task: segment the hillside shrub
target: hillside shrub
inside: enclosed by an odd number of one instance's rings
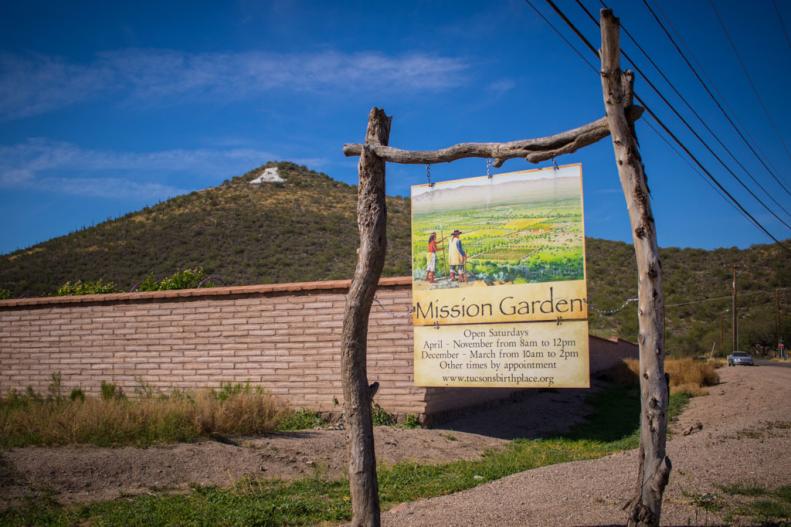
[[[177,272],[160,280],[156,280],[153,274],[149,274],[137,287],[137,291],[150,291],[171,290],[197,288],[208,284],[205,283],[207,277],[205,271],[200,267],[188,268]]]
[[[0,288],[0,300],[10,299],[12,295],[11,294],[10,290],[4,288]]]
[[[90,294],[102,294],[119,292],[114,283],[101,279],[93,281],[86,281],[78,280],[74,282],[68,281],[59,287],[56,292],[57,296],[85,295]]]

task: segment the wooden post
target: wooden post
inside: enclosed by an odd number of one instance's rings
[[[639,475],[636,496],[626,507],[631,507],[628,519],[629,526],[659,526],[663,493],[670,475],[671,463],[666,454],[667,414],[669,397],[668,382],[664,370],[663,312],[662,273],[656,238],[656,228],[650,205],[650,195],[634,129],[626,114],[631,102],[633,75],[620,69],[619,22],[610,9],[603,9],[600,13],[602,78],[603,95],[617,167],[629,214],[638,272],[638,294],[641,419],[639,458]]]
[[[341,344],[341,370],[344,400],[344,412],[347,430],[347,442],[349,449],[349,480],[353,514],[352,525],[356,527],[378,527],[380,523],[380,511],[371,409],[373,396],[379,384],[369,386],[367,375],[367,338],[369,314],[385,260],[386,238],[385,161],[372,152],[371,145],[388,145],[391,120],[382,109],[374,108],[369,113],[365,142],[359,159],[358,170],[359,175],[357,213],[360,242],[357,264],[346,302]]]
[[[737,292],[737,269],[735,265],[733,266],[732,295],[732,352],[735,352],[739,350],[738,341],[738,315]]]
[[[370,527],[380,525],[380,518],[370,403],[379,384],[368,386],[366,364],[368,316],[384,263],[386,246],[385,161],[409,164],[443,163],[465,158],[494,158],[494,166],[500,167],[506,160],[522,157],[534,163],[572,152],[603,139],[614,129],[609,115],[577,128],[549,136],[501,143],[463,143],[432,151],[411,151],[388,147],[390,119],[382,110],[374,108],[370,111],[365,144],[344,144],[343,151],[346,156],[359,155],[358,224],[361,241],[355,273],[347,298],[342,337],[341,364],[345,414],[347,423],[349,451],[349,472],[353,514],[352,525]],[[643,114],[642,108],[630,104],[620,108],[620,116],[625,120],[627,129]]]
[[[780,354],[779,344],[780,342],[780,309],[779,290],[775,289],[776,324],[775,333],[775,341],[774,346],[777,351],[778,357],[782,358],[782,354]]]
[[[723,314],[724,313],[720,313],[720,352],[721,354],[725,353],[724,339],[725,331],[725,326]]]

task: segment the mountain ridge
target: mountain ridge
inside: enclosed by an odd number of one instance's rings
[[[355,266],[358,241],[356,222],[356,188],[290,162],[270,162],[212,188],[195,191],[90,227],[0,256],[0,288],[8,289],[14,296],[48,295],[68,280],[111,280],[124,290],[131,289],[150,273],[159,278],[188,267],[202,267],[221,286],[351,278]],[[791,286],[791,273],[776,245],[756,245],[746,249],[726,248],[711,250],[667,247],[661,249],[668,305],[730,295],[731,265],[741,264],[739,284],[750,303],[745,338],[766,344],[775,338],[775,297],[755,292]],[[592,333],[636,339],[637,326],[634,303],[613,314],[604,315],[636,295],[637,279],[632,245],[588,237],[586,246]],[[667,308],[668,345],[685,353],[701,352],[713,345],[727,348],[729,344],[720,341],[720,320],[728,302],[717,301]],[[410,275],[410,200],[397,196],[388,198],[388,251],[383,276]],[[253,185],[249,182],[273,166],[286,181]],[[791,320],[784,313],[781,326],[791,326]]]

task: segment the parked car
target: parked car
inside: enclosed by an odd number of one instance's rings
[[[749,353],[738,351],[727,356],[728,366],[745,365],[753,366],[754,364],[752,356]]]

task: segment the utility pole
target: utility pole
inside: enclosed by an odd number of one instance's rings
[[[737,285],[736,264],[733,267],[732,297],[732,306],[733,328],[732,327],[733,335],[733,344],[732,351],[734,352],[738,351],[738,324],[737,301]]]
[[[780,333],[780,309],[779,290],[775,288],[776,317],[776,336],[775,343],[779,353]]]
[[[724,353],[725,347],[724,348],[725,329],[725,325],[723,313],[720,313],[720,353]]]

